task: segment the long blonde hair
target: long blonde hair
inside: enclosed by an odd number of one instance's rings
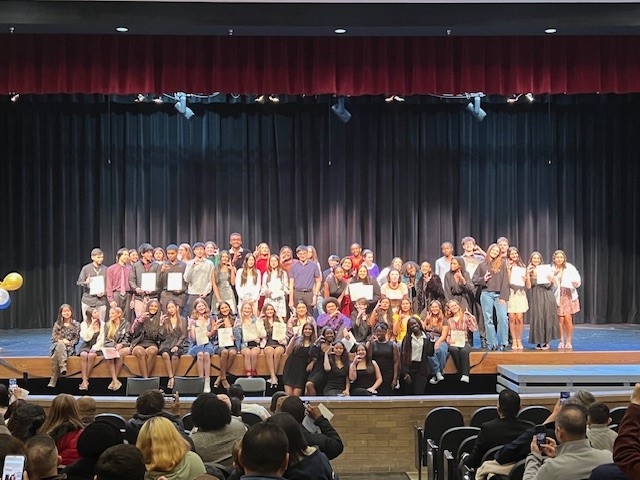
[[[146,467],[148,471],[170,472],[183,460],[190,448],[189,444],[178,431],[174,424],[166,418],[159,416],[148,419],[141,428],[137,438],[136,447],[142,452]]]
[[[56,396],[52,401],[49,412],[44,422],[40,428],[39,433],[51,436],[57,441],[57,429],[66,423],[71,425],[75,430],[84,428],[78,408],[76,399],[71,395],[62,393]]]
[[[119,313],[119,316],[120,322],[116,323],[110,320],[108,322],[108,327],[107,336],[106,334],[107,339],[115,341],[115,335],[117,331],[121,324],[122,320],[123,310],[119,307],[115,307],[111,310],[113,310]]]

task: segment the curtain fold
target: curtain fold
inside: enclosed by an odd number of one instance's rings
[[[635,96],[552,97],[552,104],[483,105],[489,114],[481,124],[455,104],[378,104],[352,97],[347,105],[354,117],[347,125],[340,122],[325,103],[266,105],[199,104],[197,115],[188,122],[170,105],[110,104],[95,96],[35,96],[13,104],[0,104],[0,161],[1,179],[0,277],[17,270],[26,278],[22,290],[12,293],[13,305],[0,313],[0,328],[50,326],[59,305],[67,302],[79,308],[80,290],[75,284],[80,267],[89,261],[89,250],[99,245],[105,252],[105,263],[113,264],[115,251],[122,246],[133,248],[146,241],[154,245],[213,240],[226,249],[230,232],[241,231],[247,248],[265,240],[273,248],[307,242],[315,245],[323,262],[330,253],[345,254],[354,240],[373,250],[381,268],[394,256],[433,263],[440,255],[440,243],[449,239],[460,253],[460,238],[472,234],[483,247],[505,235],[526,260],[532,250],[540,250],[548,263],[554,250],[561,247],[582,275],[580,323],[640,323],[637,300],[640,293],[640,220],[637,181],[640,176],[640,100]]]
[[[189,92],[208,94],[214,92],[246,94],[333,94],[350,95],[458,93],[483,91],[488,94],[539,93],[631,93],[640,91],[640,36],[451,37],[218,37],[196,36],[40,35],[0,34],[0,91],[24,93],[87,93],[120,94]]]

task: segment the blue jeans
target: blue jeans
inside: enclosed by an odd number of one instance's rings
[[[447,357],[448,353],[448,344],[444,340],[434,352],[434,356],[428,357],[428,362],[433,374],[442,373],[446,364]]]
[[[500,304],[499,292],[482,291],[480,298],[486,329],[487,347],[494,348],[501,346],[506,346],[508,343],[508,326],[507,307],[506,303]],[[497,338],[496,340],[495,322],[493,312],[494,306],[497,317]]]

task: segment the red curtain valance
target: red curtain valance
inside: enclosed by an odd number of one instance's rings
[[[338,93],[343,95],[454,93],[483,91],[488,94],[537,93],[621,93],[640,92],[640,37],[445,37],[242,37],[75,35],[6,35],[0,35],[0,91],[24,93],[100,93],[107,94],[156,93],[182,91],[191,92],[314,94]]]

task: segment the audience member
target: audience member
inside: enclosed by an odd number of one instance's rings
[[[110,423],[99,421],[90,424],[84,430],[78,439],[77,449],[80,456],[79,460],[66,467],[63,471],[67,476],[68,480],[93,480],[95,465],[98,459],[103,452],[112,446],[123,443],[123,436],[119,429]]]
[[[497,409],[500,418],[482,424],[478,437],[470,454],[463,459],[464,464],[471,469],[477,468],[480,464],[485,453],[492,448],[496,446],[505,444],[513,440],[531,427],[531,423],[518,419],[517,416],[521,406],[520,396],[516,393],[508,389],[504,389],[499,393]]]
[[[146,469],[142,453],[135,445],[123,444],[110,447],[101,454],[95,465],[95,480],[143,480],[146,473]]]
[[[588,407],[588,425],[586,434],[592,447],[598,449],[604,449],[613,451],[614,442],[618,434],[613,430],[608,427],[611,422],[609,407],[605,404],[600,402],[595,402]]]
[[[127,421],[125,438],[130,443],[135,445],[138,433],[145,422],[150,419],[158,416],[166,418],[172,422],[179,431],[183,431],[184,427],[180,417],[164,410],[164,396],[161,390],[149,390],[140,395],[136,401],[136,412],[131,419]],[[179,400],[176,396],[176,402],[173,407],[179,409]]]
[[[20,400],[21,402],[11,415],[7,423],[8,429],[13,436],[22,441],[25,442],[30,438],[34,436],[43,424],[46,417],[43,407]],[[14,406],[18,401],[12,403],[10,408]]]
[[[192,480],[199,475],[207,473],[202,460],[196,453],[190,451],[190,444],[181,434],[171,420],[161,416],[156,416],[147,420],[140,429],[136,444],[142,453],[147,470],[145,480],[155,480],[162,477],[173,480]]]
[[[557,441],[548,437],[539,447],[534,434],[530,444],[531,452],[527,457],[523,480],[543,480],[550,479],[579,480],[588,478],[596,467],[611,462],[613,458],[610,451],[593,449],[586,438],[587,416],[587,410],[583,405],[565,404],[561,409],[555,420],[555,432]]]
[[[22,455],[27,457],[27,451],[23,442],[16,438],[11,435],[5,434],[0,434],[0,468],[4,467],[4,463],[6,456],[13,455]]]
[[[283,397],[287,397],[287,394],[283,391],[277,391],[272,395],[269,410],[270,414],[274,414],[278,411],[277,409],[279,401],[279,399],[281,403]]]
[[[196,453],[201,457],[204,462],[211,462],[218,463],[226,467],[232,467],[232,447],[235,441],[242,438],[247,430],[245,425],[238,419],[232,416],[228,405],[214,394],[208,393],[203,393],[196,398],[191,407],[191,418],[197,430],[191,433],[190,437],[194,444]]]
[[[288,445],[289,460],[287,468],[283,476],[289,480],[333,480],[334,476],[333,470],[326,455],[320,451],[316,446],[310,447],[305,439],[302,426],[297,422],[291,414],[284,412],[275,414],[264,423],[276,425],[283,429],[288,439],[289,447]]]
[[[320,429],[320,433],[312,433],[303,428],[303,432],[308,445],[316,446],[327,456],[329,460],[333,460],[343,452],[344,446],[340,436],[327,419],[322,414],[320,410],[317,406],[305,405],[299,397],[291,396],[284,399],[281,407],[281,411],[291,414],[296,421],[301,425],[306,415],[308,415]]]
[[[61,460],[54,440],[48,435],[37,435],[28,440],[26,443],[27,454],[26,469],[30,480],[63,480],[67,478],[64,474],[58,474],[58,466]]]
[[[614,445],[613,455],[615,462],[626,475],[630,479],[636,480],[640,478],[640,383],[636,383],[626,412],[618,428],[618,436]]]
[[[84,428],[79,412],[76,399],[72,395],[66,394],[59,394],[53,400],[47,416],[38,433],[46,434],[50,436],[55,440],[61,460],[61,465],[68,465],[78,460],[79,456],[77,449],[77,441]]]
[[[270,415],[268,410],[262,406],[258,404],[254,403],[247,403],[244,401],[245,397],[243,387],[235,384],[230,386],[228,390],[228,394],[230,398],[238,398],[241,402],[241,413],[251,413],[256,415],[260,417],[263,421],[267,419]]]
[[[289,456],[288,451],[288,439],[284,431],[279,426],[267,423],[260,423],[252,426],[247,432],[243,438],[239,456],[240,465],[245,473],[241,478],[245,480],[259,480],[267,478],[283,480],[283,473],[287,470]]]
[[[82,421],[85,427],[91,423],[95,420],[96,412],[97,411],[96,402],[94,398],[90,396],[83,396],[77,399],[78,408],[80,415]]]

